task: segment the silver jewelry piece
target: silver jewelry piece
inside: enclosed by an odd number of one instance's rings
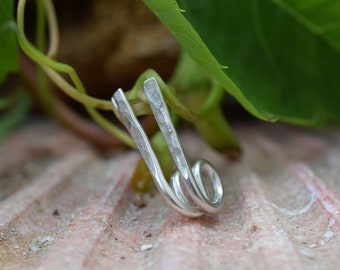
[[[197,217],[207,213],[217,213],[222,206],[223,196],[223,187],[219,176],[213,165],[209,162],[202,159],[195,161],[191,168],[189,166],[174,127],[171,121],[167,107],[158,84],[155,78],[151,77],[144,82],[144,90],[155,118],[164,137],[177,168],[170,178],[170,186],[164,176],[156,156],[146,135],[142,127],[136,117],[122,89],[118,89],[114,94],[111,99],[114,106],[119,113],[124,124],[131,135],[144,159],[158,189],[168,203],[181,214],[191,217]],[[203,176],[209,180],[212,187],[208,190],[203,180]]]

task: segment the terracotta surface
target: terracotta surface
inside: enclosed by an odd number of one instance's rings
[[[182,131],[181,136],[189,157],[204,157],[214,163],[221,173],[226,193],[224,206],[220,214],[196,219],[189,219],[179,215],[168,207],[158,193],[154,195],[140,195],[129,188],[131,169],[138,158],[136,151],[102,156],[89,146],[55,124],[42,121],[27,124],[0,144],[0,269],[336,269],[340,261],[340,202],[340,130],[334,130],[323,133],[277,124],[246,124],[237,126],[236,130],[242,142],[245,152],[242,162],[232,164],[210,149],[190,131]]]

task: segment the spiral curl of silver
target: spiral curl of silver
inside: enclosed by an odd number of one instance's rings
[[[196,160],[190,168],[184,153],[177,134],[171,120],[169,113],[159,86],[157,80],[152,77],[144,81],[144,91],[158,125],[172,156],[177,169],[170,178],[170,186],[165,178],[159,163],[146,134],[136,117],[122,89],[118,89],[113,95],[111,100],[123,123],[131,135],[139,150],[152,176],[156,186],[169,205],[182,214],[189,217],[198,217],[206,213],[217,213],[223,204],[223,186],[218,173],[211,163],[203,159]],[[211,182],[209,190],[204,180]]]

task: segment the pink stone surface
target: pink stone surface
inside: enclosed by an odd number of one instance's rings
[[[159,194],[140,194],[130,188],[129,179],[139,155],[134,151],[119,152],[103,155],[87,144],[54,123],[41,121],[25,125],[0,143],[0,269],[338,269],[340,264],[340,129],[335,129],[325,132],[314,131],[280,124],[251,123],[239,125],[235,128],[244,148],[244,156],[240,162],[230,162],[209,148],[192,131],[181,131],[181,138],[189,158],[206,158],[216,166],[222,177],[225,190],[225,204],[219,214],[195,219],[186,218],[170,209]],[[145,206],[135,206],[134,201],[143,199]]]

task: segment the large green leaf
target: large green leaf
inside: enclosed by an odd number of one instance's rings
[[[241,92],[235,83],[225,74],[220,65],[190,23],[183,15],[176,2],[167,0],[143,0],[170,30],[181,44],[182,46],[192,58],[200,65],[207,70],[210,75],[214,77],[225,86],[232,95],[238,99],[241,104],[256,116],[261,117],[261,115],[257,110]]]
[[[0,86],[3,81],[5,77],[8,73],[16,70],[18,66],[18,51],[16,37],[15,32],[14,11],[13,12],[14,5],[13,0],[0,0]]]
[[[269,119],[276,118],[287,121],[304,124],[322,124],[329,120],[340,123],[340,1],[330,0],[222,0],[178,0],[180,7],[186,11],[181,13],[175,2],[167,0],[144,0],[149,6],[169,28],[189,54],[215,78],[253,114]],[[228,69],[221,70],[217,63],[228,66]],[[207,47],[217,60],[208,53]]]

